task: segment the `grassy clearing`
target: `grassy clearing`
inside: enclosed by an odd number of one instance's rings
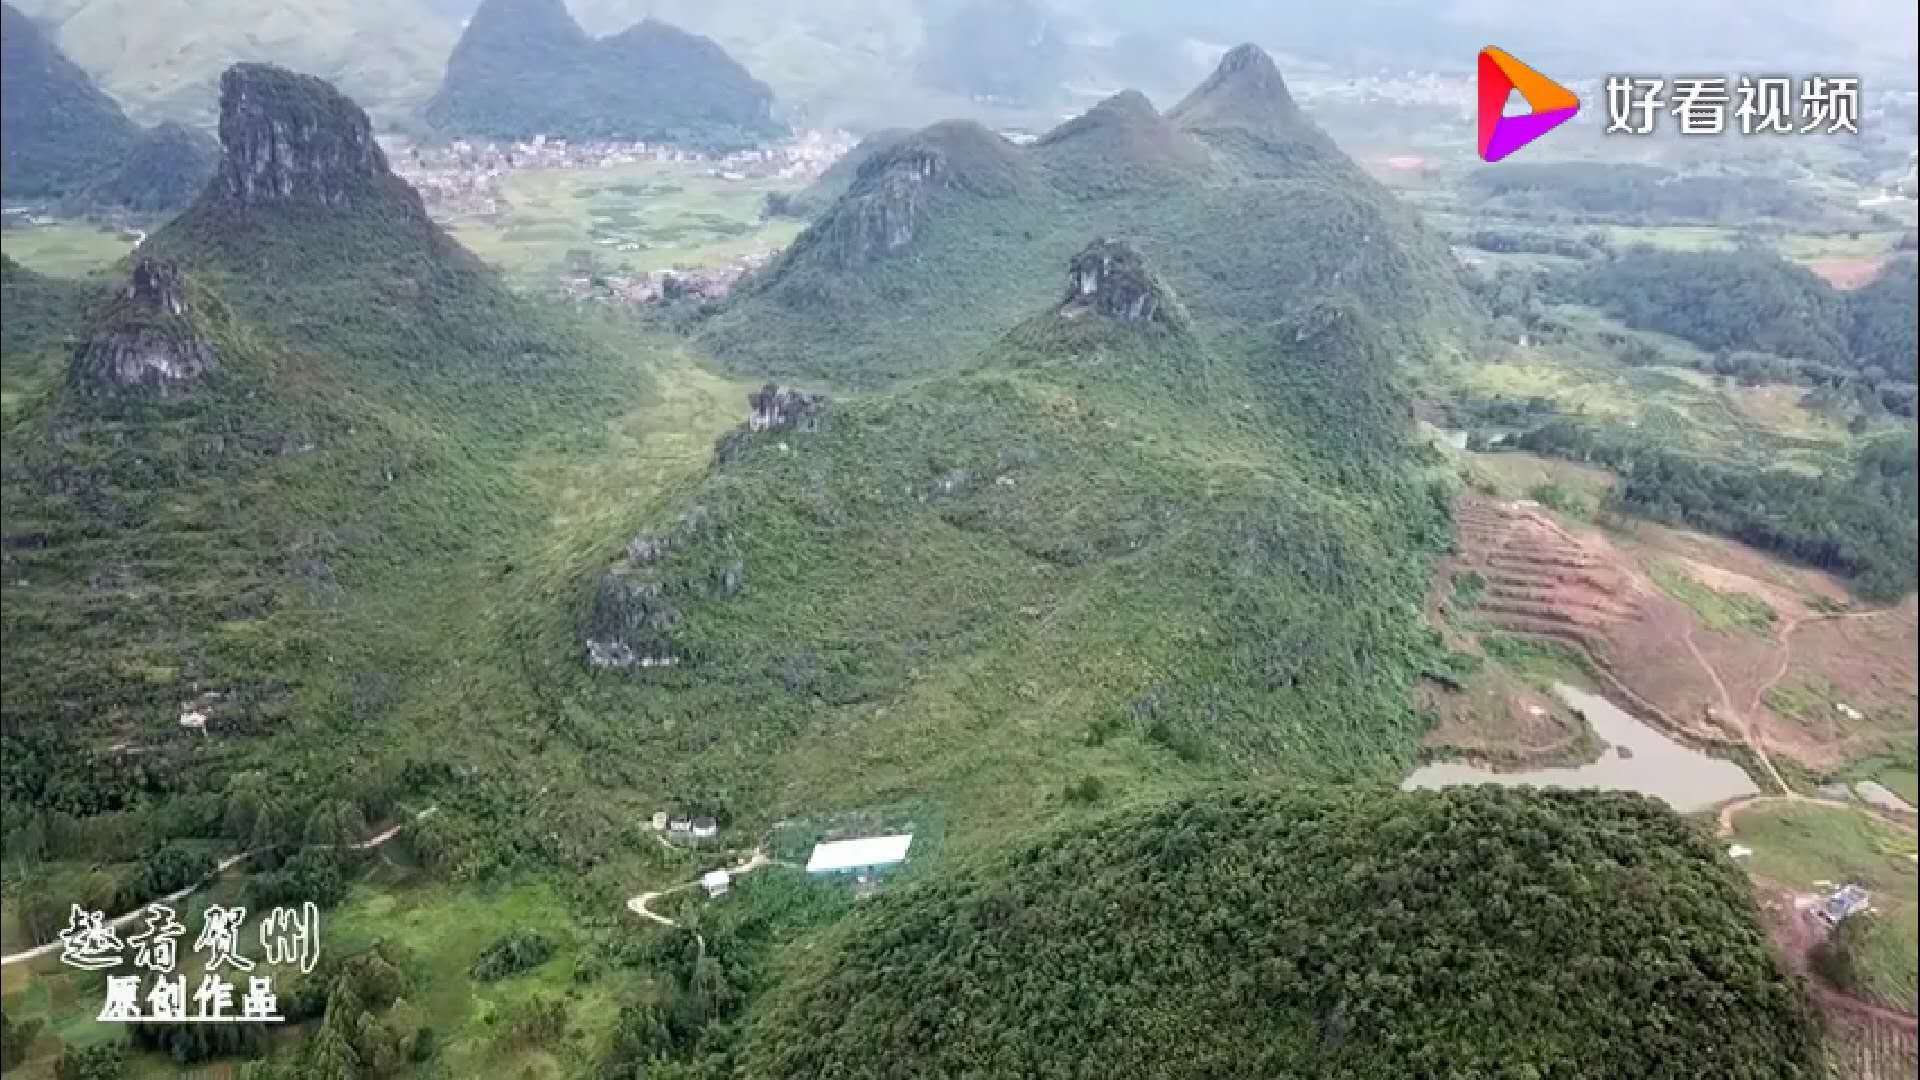
[[[1678,565],[1669,561],[1656,561],[1648,567],[1649,576],[1662,591],[1691,608],[1709,629],[1725,633],[1740,632],[1767,637],[1778,614],[1763,599],[1744,593],[1718,590],[1699,582]]]
[[[1537,498],[1534,493],[1543,487],[1554,487],[1589,507],[1601,506],[1615,481],[1611,472],[1562,460],[1520,452],[1470,453],[1465,458],[1465,474],[1469,483],[1500,498]]]
[[[709,165],[646,162],[598,170],[532,170],[513,173],[506,179],[504,196],[509,208],[502,220],[458,220],[449,225],[456,238],[519,280],[546,283],[590,260],[594,273],[619,274],[722,263],[749,253],[786,246],[803,226],[798,220],[760,218],[766,194],[795,190],[793,182],[768,179],[729,181],[708,175]]]
[[[1915,926],[1920,890],[1916,883],[1915,837],[1878,821],[1868,813],[1814,805],[1772,804],[1752,808],[1735,818],[1735,838],[1753,849],[1750,866],[1754,875],[1805,891],[1819,891],[1818,882],[1861,884],[1872,892],[1874,911],[1858,955],[1868,992],[1898,1007],[1913,1011],[1920,963],[1920,933]]]
[[[132,251],[135,245],[117,229],[80,222],[66,222],[58,224],[0,231],[0,250],[31,269],[54,276],[80,278],[106,268]]]

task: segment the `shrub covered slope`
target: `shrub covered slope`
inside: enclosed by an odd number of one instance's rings
[[[1233,50],[1210,79],[1163,117],[1139,93],[1125,92],[1023,149],[970,122],[939,123],[870,155],[845,194],[705,327],[704,341],[718,356],[741,370],[874,386],[979,353],[998,332],[1047,302],[1060,267],[1094,236],[1117,235],[1133,241],[1202,315],[1204,336],[1226,334],[1331,304],[1359,311],[1406,352],[1423,351],[1463,317],[1460,281],[1446,246],[1338,150],[1297,108],[1269,57],[1253,46]]]
[[[126,859],[148,841],[177,835],[253,844],[298,841],[315,813],[381,819],[408,759],[379,751],[414,734],[382,722],[433,663],[412,650],[439,634],[425,605],[403,601],[519,528],[533,529],[522,481],[503,462],[554,431],[557,414],[578,420],[604,409],[614,380],[645,381],[517,297],[429,220],[417,195],[388,171],[363,112],[319,80],[257,65],[238,65],[223,78],[221,168],[193,207],[149,239],[114,293],[86,299],[7,266],[6,375],[43,373],[7,416],[4,486],[6,696],[1,713],[8,829],[68,837],[49,849],[61,857]],[[15,334],[14,303],[32,295],[40,330]],[[204,736],[177,725],[189,708],[207,716]],[[223,814],[244,789],[248,813]]]

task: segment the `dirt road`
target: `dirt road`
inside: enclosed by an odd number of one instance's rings
[[[155,899],[109,921],[107,925],[116,930],[131,924],[142,916],[150,904],[173,904],[194,893],[236,865],[267,849],[256,849],[231,855],[217,862],[213,870],[198,882],[166,895]],[[345,845],[348,850],[370,850],[385,844],[402,831],[406,825],[425,819],[437,812],[437,807],[428,807],[415,815],[411,821],[398,824],[380,833],[361,841]],[[57,941],[0,957],[0,967],[27,962],[58,952],[63,944]]]
[[[638,894],[627,901],[628,910],[644,918],[669,927],[679,926],[676,922],[651,910],[649,904],[660,897],[688,889],[701,884],[697,878],[665,889]],[[774,863],[771,857],[762,849],[756,849],[746,861],[726,869],[731,876],[737,877]]]

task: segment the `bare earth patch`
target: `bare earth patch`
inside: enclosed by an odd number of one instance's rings
[[[1429,609],[1455,649],[1462,635],[1437,616],[1454,575],[1471,571],[1486,581],[1470,615],[1479,625],[1505,633],[1556,642],[1580,650],[1599,671],[1606,695],[1685,740],[1726,746],[1753,745],[1821,772],[1881,750],[1912,723],[1919,684],[1920,612],[1912,598],[1893,610],[1854,610],[1844,586],[1827,574],[1786,564],[1733,541],[1642,523],[1619,536],[1567,521],[1535,503],[1466,495],[1455,508],[1459,553],[1444,562]],[[1508,745],[1521,749],[1550,744],[1549,733],[1512,686],[1477,678],[1459,692],[1423,691],[1423,702],[1440,720],[1430,741],[1439,746]],[[1774,613],[1771,622],[1729,629],[1710,630],[1700,612],[1654,585],[1651,568],[1677,571],[1712,595],[1757,599]]]
[[[1837,289],[1848,290],[1859,288],[1871,282],[1879,273],[1887,260],[1886,256],[1870,256],[1866,257],[1829,257],[1812,259],[1805,262],[1807,268]]]

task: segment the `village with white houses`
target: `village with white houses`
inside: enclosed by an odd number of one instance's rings
[[[571,141],[542,135],[519,141],[476,141],[458,138],[444,144],[421,143],[393,134],[380,140],[394,172],[420,192],[430,210],[492,216],[505,210],[500,189],[504,177],[517,170],[592,170],[646,163],[670,163],[704,167],[713,176],[730,183],[771,177],[803,184],[816,178],[853,147],[857,140],[848,131],[811,129],[774,145],[715,156],[669,144],[632,141]]]

